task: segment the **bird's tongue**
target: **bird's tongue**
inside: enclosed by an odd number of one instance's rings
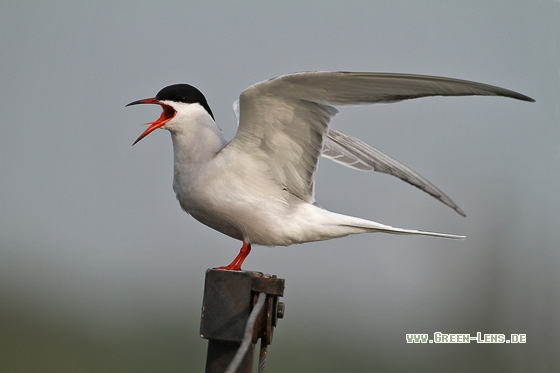
[[[133,144],[134,145],[153,131],[163,126],[176,115],[176,111],[170,106],[164,104],[154,99],[147,99],[143,100],[139,100],[131,104],[139,103],[140,104],[157,104],[161,106],[163,110],[160,116],[156,121],[152,122],[146,123],[151,125],[137,138]]]

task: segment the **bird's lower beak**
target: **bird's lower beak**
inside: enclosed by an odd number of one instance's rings
[[[129,106],[141,104],[157,104],[161,106],[163,110],[160,116],[156,121],[152,122],[148,122],[150,125],[134,142],[132,145],[134,145],[153,131],[163,126],[176,115],[176,111],[170,106],[163,103],[159,101],[155,98],[149,98],[147,99],[137,100],[126,105],[127,107]]]

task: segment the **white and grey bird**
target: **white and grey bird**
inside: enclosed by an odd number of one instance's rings
[[[335,106],[387,103],[428,96],[462,96],[473,95],[502,96],[527,101],[535,101],[529,97],[506,89],[485,84],[448,78],[401,74],[338,72],[305,72],[281,76],[255,84],[243,91],[234,106],[238,119],[238,130],[231,142],[224,137],[203,94],[196,88],[187,84],[177,84],[163,88],[155,97],[136,101],[127,105],[156,104],[164,108],[161,116],[140,135],[133,145],[157,128],[170,131],[174,150],[174,171],[173,188],[182,209],[207,226],[243,242],[241,251],[231,264],[219,268],[238,271],[251,249],[251,245],[280,246],[342,237],[353,234],[374,232],[456,238],[464,236],[398,228],[359,218],[331,212],[319,206],[314,199],[314,183],[318,160],[321,155],[349,167],[360,170],[373,170],[393,175],[425,191],[464,216],[463,211],[445,194],[417,173],[363,142],[328,126],[330,121],[338,112]]]

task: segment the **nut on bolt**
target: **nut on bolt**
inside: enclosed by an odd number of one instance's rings
[[[284,317],[285,311],[285,306],[284,302],[278,302],[277,307],[277,317],[278,319],[282,319]]]

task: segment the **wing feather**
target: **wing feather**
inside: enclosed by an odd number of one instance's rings
[[[360,140],[353,137],[333,128],[331,128],[325,141],[323,152],[323,156],[343,165],[352,168],[363,171],[375,171],[395,176],[404,181],[420,189],[434,197],[455,210],[463,216],[466,216],[462,209],[450,198],[443,192],[429,181],[413,170]]]
[[[273,178],[293,194],[307,202],[314,203],[314,179],[318,158],[322,152],[328,157],[336,141],[329,140],[324,152],[323,144],[327,136],[330,119],[339,111],[333,106],[396,102],[402,100],[430,96],[457,96],[474,95],[503,96],[528,101],[535,100],[516,92],[485,84],[449,78],[402,74],[336,72],[305,72],[282,76],[255,84],[241,93],[238,105],[234,103],[234,110],[239,113],[239,128],[237,134],[227,147],[243,152],[254,159],[265,163]],[[339,136],[337,159],[350,166],[349,157],[356,157],[357,149],[371,155],[353,160],[353,167],[360,169],[377,159],[377,164],[374,169],[382,172],[391,173],[419,187],[440,199],[447,197],[413,171],[399,164],[392,163],[378,153],[371,153],[371,147],[364,150],[359,142],[354,142],[351,146]],[[340,152],[340,147],[345,148],[345,152]],[[449,200],[443,203],[453,203]]]

